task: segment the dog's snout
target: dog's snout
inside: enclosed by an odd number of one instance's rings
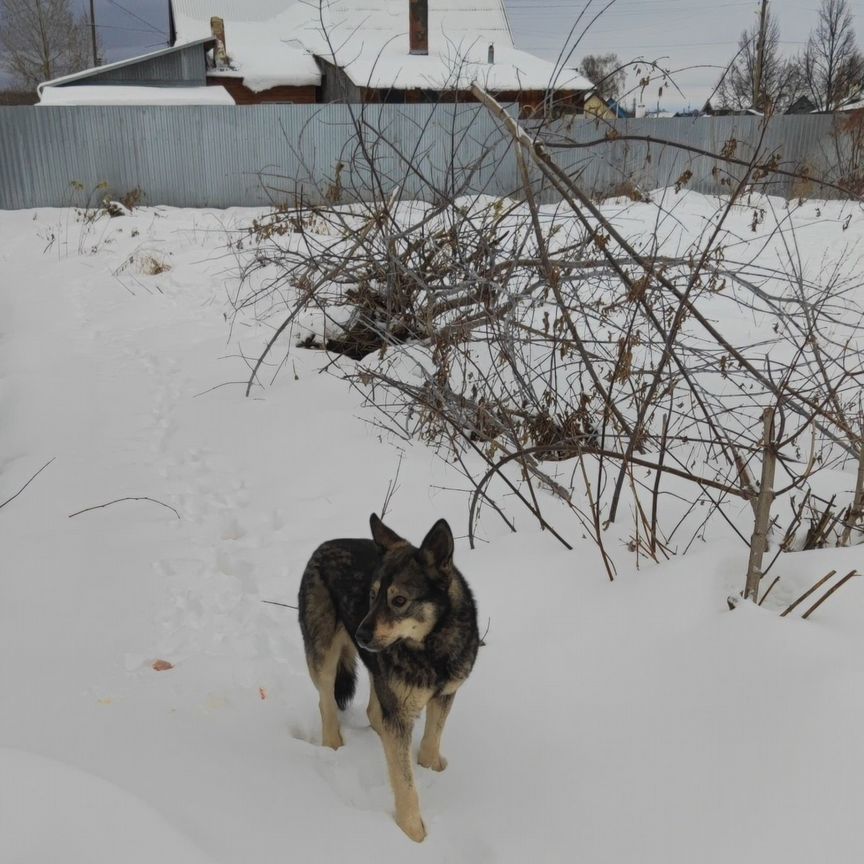
[[[362,647],[367,647],[372,638],[372,632],[371,628],[364,624],[361,624],[356,631],[355,637],[358,643]]]

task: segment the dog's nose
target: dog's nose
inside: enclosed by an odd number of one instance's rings
[[[356,630],[355,638],[360,646],[366,648],[368,645],[372,638],[372,629],[362,625]]]

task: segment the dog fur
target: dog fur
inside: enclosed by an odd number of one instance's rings
[[[343,745],[337,709],[344,709],[355,695],[357,654],[370,675],[370,698],[366,715],[381,739],[395,798],[396,822],[412,840],[423,841],[426,831],[420,812],[411,757],[412,729],[425,707],[426,723],[418,757],[419,765],[441,772],[448,764],[439,751],[442,732],[456,692],[472,670],[480,643],[475,603],[469,586],[453,563],[453,535],[446,520],[438,520],[417,549],[394,532],[374,514],[370,518],[372,539],[337,539],[323,543],[311,556],[301,580],[298,603],[299,617],[310,675],[319,693],[323,745],[337,749]]]

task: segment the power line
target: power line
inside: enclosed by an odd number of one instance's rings
[[[150,31],[161,34],[165,32],[164,29],[157,28],[150,22],[128,9],[116,0],[106,0],[109,4],[117,8],[134,19],[145,25]],[[91,0],[91,7],[93,1]]]
[[[121,25],[105,24],[96,23],[97,30],[117,30],[125,32],[148,33],[158,33],[159,35],[163,35],[164,31],[155,31],[150,28],[146,29],[137,27],[130,27]]]

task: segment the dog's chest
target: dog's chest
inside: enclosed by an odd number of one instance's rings
[[[384,652],[379,661],[386,676],[396,678],[407,687],[431,691],[438,694],[453,692],[467,678],[473,664],[466,658],[458,660],[452,656],[434,654],[429,652],[412,650],[401,646],[394,646],[395,650]]]

